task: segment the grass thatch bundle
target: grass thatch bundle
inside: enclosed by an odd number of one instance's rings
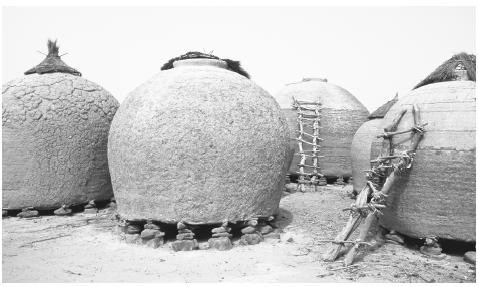
[[[368,118],[370,119],[379,118],[384,118],[386,114],[389,110],[398,100],[398,93],[394,98],[378,108],[373,112],[370,114]]]
[[[172,69],[174,61],[180,60],[191,59],[203,58],[214,59],[222,60],[226,62],[228,66],[228,69],[241,75],[247,78],[250,78],[249,74],[241,67],[240,62],[241,61],[237,61],[229,59],[222,59],[214,55],[200,52],[187,52],[187,53],[177,57],[171,59],[161,67],[161,70],[165,70]]]
[[[67,65],[61,60],[61,56],[59,56],[59,48],[57,45],[56,41],[48,40],[47,47],[48,45],[48,54],[46,58],[38,65],[30,69],[24,73],[25,75],[38,73],[39,74],[52,73],[59,72],[63,73],[67,73],[78,76],[81,76],[81,73],[75,69],[72,68]]]
[[[455,55],[441,65],[426,78],[414,87],[414,89],[430,84],[435,83],[448,81],[452,81],[456,79],[456,75],[455,70],[459,65],[463,66],[467,70],[468,79],[476,82],[476,56],[472,54],[467,54],[463,52]]]

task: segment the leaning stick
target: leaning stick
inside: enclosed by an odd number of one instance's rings
[[[346,225],[342,230],[336,237],[333,242],[341,242],[346,241],[351,234],[357,227],[361,222],[363,218],[359,213],[352,213],[349,217],[349,219]],[[334,243],[327,251],[323,256],[323,260],[328,261],[335,261],[339,254],[342,248],[342,244],[336,244]],[[363,191],[368,188],[366,186],[360,193],[356,199],[355,206],[362,207],[366,205],[367,201],[367,197],[368,193]]]

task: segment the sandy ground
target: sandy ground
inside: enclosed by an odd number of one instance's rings
[[[168,244],[157,249],[120,242],[114,232],[114,210],[104,209],[94,216],[80,213],[67,217],[48,216],[26,219],[11,217],[3,218],[3,249],[2,260],[3,282],[216,282],[422,282],[476,282],[476,271],[474,266],[465,262],[460,255],[449,255],[443,260],[430,259],[421,254],[417,249],[391,244],[386,244],[376,250],[366,253],[361,260],[347,269],[340,260],[332,263],[322,262],[320,257],[330,243],[321,242],[322,239],[333,239],[347,221],[348,214],[340,210],[349,206],[352,200],[346,196],[352,187],[342,187],[326,186],[316,192],[296,193],[284,197],[281,202],[281,210],[275,222],[281,231],[279,239],[270,238],[260,244],[251,246],[236,246],[230,251],[199,250],[188,252],[173,252]]]

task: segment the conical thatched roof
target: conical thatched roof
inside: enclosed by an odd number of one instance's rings
[[[460,64],[466,69],[469,80],[476,82],[476,56],[472,54],[460,53],[455,55],[441,65],[426,78],[414,87],[414,90],[422,86],[430,84],[439,82],[452,81],[456,79],[455,68]]]
[[[384,118],[386,114],[389,110],[398,100],[398,93],[394,98],[378,108],[373,112],[370,114],[368,118],[371,119],[380,118]]]
[[[40,74],[60,72],[61,73],[67,73],[78,76],[82,76],[80,72],[70,67],[64,63],[59,55],[59,48],[56,43],[56,39],[55,41],[48,40],[48,54],[46,58],[38,65],[30,69],[24,73],[25,75],[37,73]]]
[[[200,58],[217,59],[225,61],[227,63],[229,70],[230,70],[237,73],[242,75],[248,78],[250,78],[249,74],[242,68],[239,61],[236,61],[228,59],[222,59],[214,55],[200,52],[187,52],[187,53],[177,57],[171,59],[161,67],[161,70],[165,70],[172,69],[173,67],[173,62],[177,60],[191,59]]]

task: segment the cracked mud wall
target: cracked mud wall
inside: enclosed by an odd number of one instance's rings
[[[119,105],[112,95],[98,85],[80,77],[61,73],[42,74],[33,74],[6,83],[2,90],[2,121],[3,151],[2,168],[2,190],[3,208],[16,209],[32,206],[38,209],[53,209],[65,204],[78,204],[93,200],[105,200],[113,197],[108,169],[107,156],[107,140],[110,123]]]

